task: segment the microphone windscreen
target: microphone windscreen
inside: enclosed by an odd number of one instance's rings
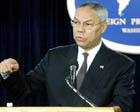
[[[71,59],[69,63],[69,66],[74,65],[76,66],[76,71],[78,68],[78,63],[76,59]]]

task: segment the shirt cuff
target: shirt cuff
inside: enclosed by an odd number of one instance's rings
[[[2,77],[5,81],[10,75],[10,73],[5,73],[7,74],[1,74]]]

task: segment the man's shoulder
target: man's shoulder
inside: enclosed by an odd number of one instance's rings
[[[71,45],[60,46],[49,49],[48,53],[49,52],[56,53],[62,53],[67,52],[71,50],[76,48],[78,46],[75,44],[69,44]]]
[[[107,51],[110,57],[114,59],[115,60],[119,60],[123,62],[130,62],[135,63],[135,61],[133,59],[128,56],[126,55],[128,54],[124,54],[118,51],[113,50],[107,47],[104,49],[107,49]]]

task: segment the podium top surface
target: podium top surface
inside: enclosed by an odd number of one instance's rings
[[[0,110],[0,112],[121,112],[121,109],[118,107],[1,107]]]

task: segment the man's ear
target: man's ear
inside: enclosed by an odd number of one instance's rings
[[[102,29],[102,33],[104,33],[107,28],[108,24],[109,23],[105,22],[101,25],[103,25]]]

